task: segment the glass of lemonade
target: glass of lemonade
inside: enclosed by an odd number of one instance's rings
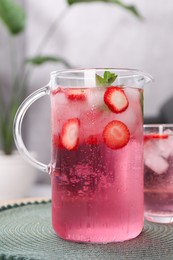
[[[22,105],[16,116],[14,135],[18,149],[38,168],[50,174],[52,186],[52,224],[56,233],[63,239],[81,242],[91,242],[106,243],[131,239],[139,235],[143,227],[144,210],[143,189],[143,86],[152,79],[141,71],[122,69],[93,69],[83,70],[69,70],[52,73],[50,83],[45,87],[31,95]],[[52,150],[51,161],[48,166],[37,161],[29,155],[24,145],[20,134],[21,118],[30,104],[45,94],[49,94],[51,102],[51,124]]]
[[[153,222],[164,223],[168,223],[173,222],[173,124],[153,124],[151,125],[144,125],[144,167],[145,179],[144,183],[145,187],[145,215],[146,219]]]

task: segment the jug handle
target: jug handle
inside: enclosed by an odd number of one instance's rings
[[[17,111],[14,119],[13,128],[13,134],[15,143],[18,150],[22,157],[30,163],[35,167],[40,170],[44,172],[49,173],[50,166],[42,163],[37,160],[33,157],[31,155],[27,149],[23,141],[21,130],[22,126],[23,119],[25,114],[30,106],[38,99],[46,95],[49,95],[50,93],[50,89],[49,85],[47,85],[43,87],[34,92],[27,97],[20,106]]]

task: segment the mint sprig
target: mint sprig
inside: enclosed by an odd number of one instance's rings
[[[96,74],[96,82],[97,86],[108,86],[112,84],[116,79],[116,78],[119,76],[114,73],[109,72],[111,71],[105,71],[102,78],[101,76],[100,76]]]

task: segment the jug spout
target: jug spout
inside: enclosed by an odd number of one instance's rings
[[[149,73],[143,72],[142,71],[142,75],[144,78],[145,84],[150,83],[154,81],[154,79]]]
[[[123,85],[127,87],[130,87],[143,89],[145,85],[145,84],[149,83],[153,81],[153,77],[149,74],[145,72],[139,70],[133,69],[117,69],[119,70],[115,70],[115,74],[116,72],[118,76],[116,80],[116,81],[119,85]]]

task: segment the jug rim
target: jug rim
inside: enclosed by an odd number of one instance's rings
[[[145,80],[145,83],[148,83],[153,81],[154,80],[152,76],[148,73],[138,69],[128,68],[79,68],[80,69],[76,68],[72,69],[65,69],[52,71],[50,74],[53,78],[55,77],[67,79],[82,79],[83,77],[75,76],[70,76],[67,74],[74,73],[79,73],[89,72],[84,77],[89,79],[95,75],[92,73],[110,71],[113,73],[114,71],[117,75],[119,71],[119,75],[116,77],[120,79],[129,78],[133,78],[141,76],[143,76]]]

